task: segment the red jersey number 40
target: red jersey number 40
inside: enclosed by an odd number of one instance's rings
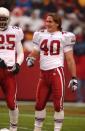
[[[40,48],[43,52],[44,50],[44,55],[48,55],[48,51],[50,54],[51,55],[58,55],[60,52],[60,41],[58,40],[52,40],[49,45],[50,45],[48,49],[48,39],[46,39],[42,41]]]

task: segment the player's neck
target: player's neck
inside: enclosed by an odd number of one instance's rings
[[[54,30],[56,31],[47,31],[50,33],[61,32],[58,30]]]
[[[46,30],[50,33],[60,32],[59,31],[61,30],[56,30],[58,29],[54,30]]]

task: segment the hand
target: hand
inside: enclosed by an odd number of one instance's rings
[[[7,67],[3,59],[0,58],[0,68],[7,68]]]
[[[78,82],[76,77],[72,77],[72,78],[69,83],[69,86],[67,87],[71,88],[72,92],[76,91],[78,87]]]
[[[36,59],[33,57],[27,57],[26,59],[28,68],[29,67],[33,67],[34,65],[34,63]]]
[[[13,72],[14,75],[19,73],[20,69],[20,65],[17,63],[15,63],[12,68],[13,69],[11,69],[7,71]]]

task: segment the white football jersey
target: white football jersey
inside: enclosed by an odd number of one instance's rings
[[[19,42],[23,39],[23,35],[24,36],[21,28],[14,26],[8,26],[7,30],[1,31],[0,32],[0,58],[2,58],[5,62],[7,66],[13,66],[15,63],[15,58],[16,50],[18,49],[15,49],[19,46],[15,45],[19,43],[17,42]]]
[[[73,33],[67,32],[63,32],[57,31],[53,33],[46,32],[48,31],[46,30],[42,31],[38,31],[34,33],[33,38],[34,48],[37,48],[40,52],[40,69],[45,70],[47,70],[55,68],[62,66],[64,66],[64,53],[68,51],[72,50],[72,48],[75,43],[75,35]]]

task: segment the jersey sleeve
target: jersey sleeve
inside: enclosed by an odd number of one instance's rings
[[[17,60],[16,60],[19,65],[21,65],[24,59],[24,54],[23,47],[21,42],[18,42],[16,45],[17,58]]]
[[[35,33],[34,31],[33,40],[32,39],[34,48],[35,49],[39,51],[39,45],[40,41],[39,32],[37,30]]]
[[[65,52],[69,51],[73,49],[73,46],[76,42],[76,38],[74,34],[69,32],[68,31],[65,35],[64,48],[64,52]]]
[[[21,28],[18,27],[16,30],[16,42],[17,42],[21,41],[24,37],[24,34]]]

